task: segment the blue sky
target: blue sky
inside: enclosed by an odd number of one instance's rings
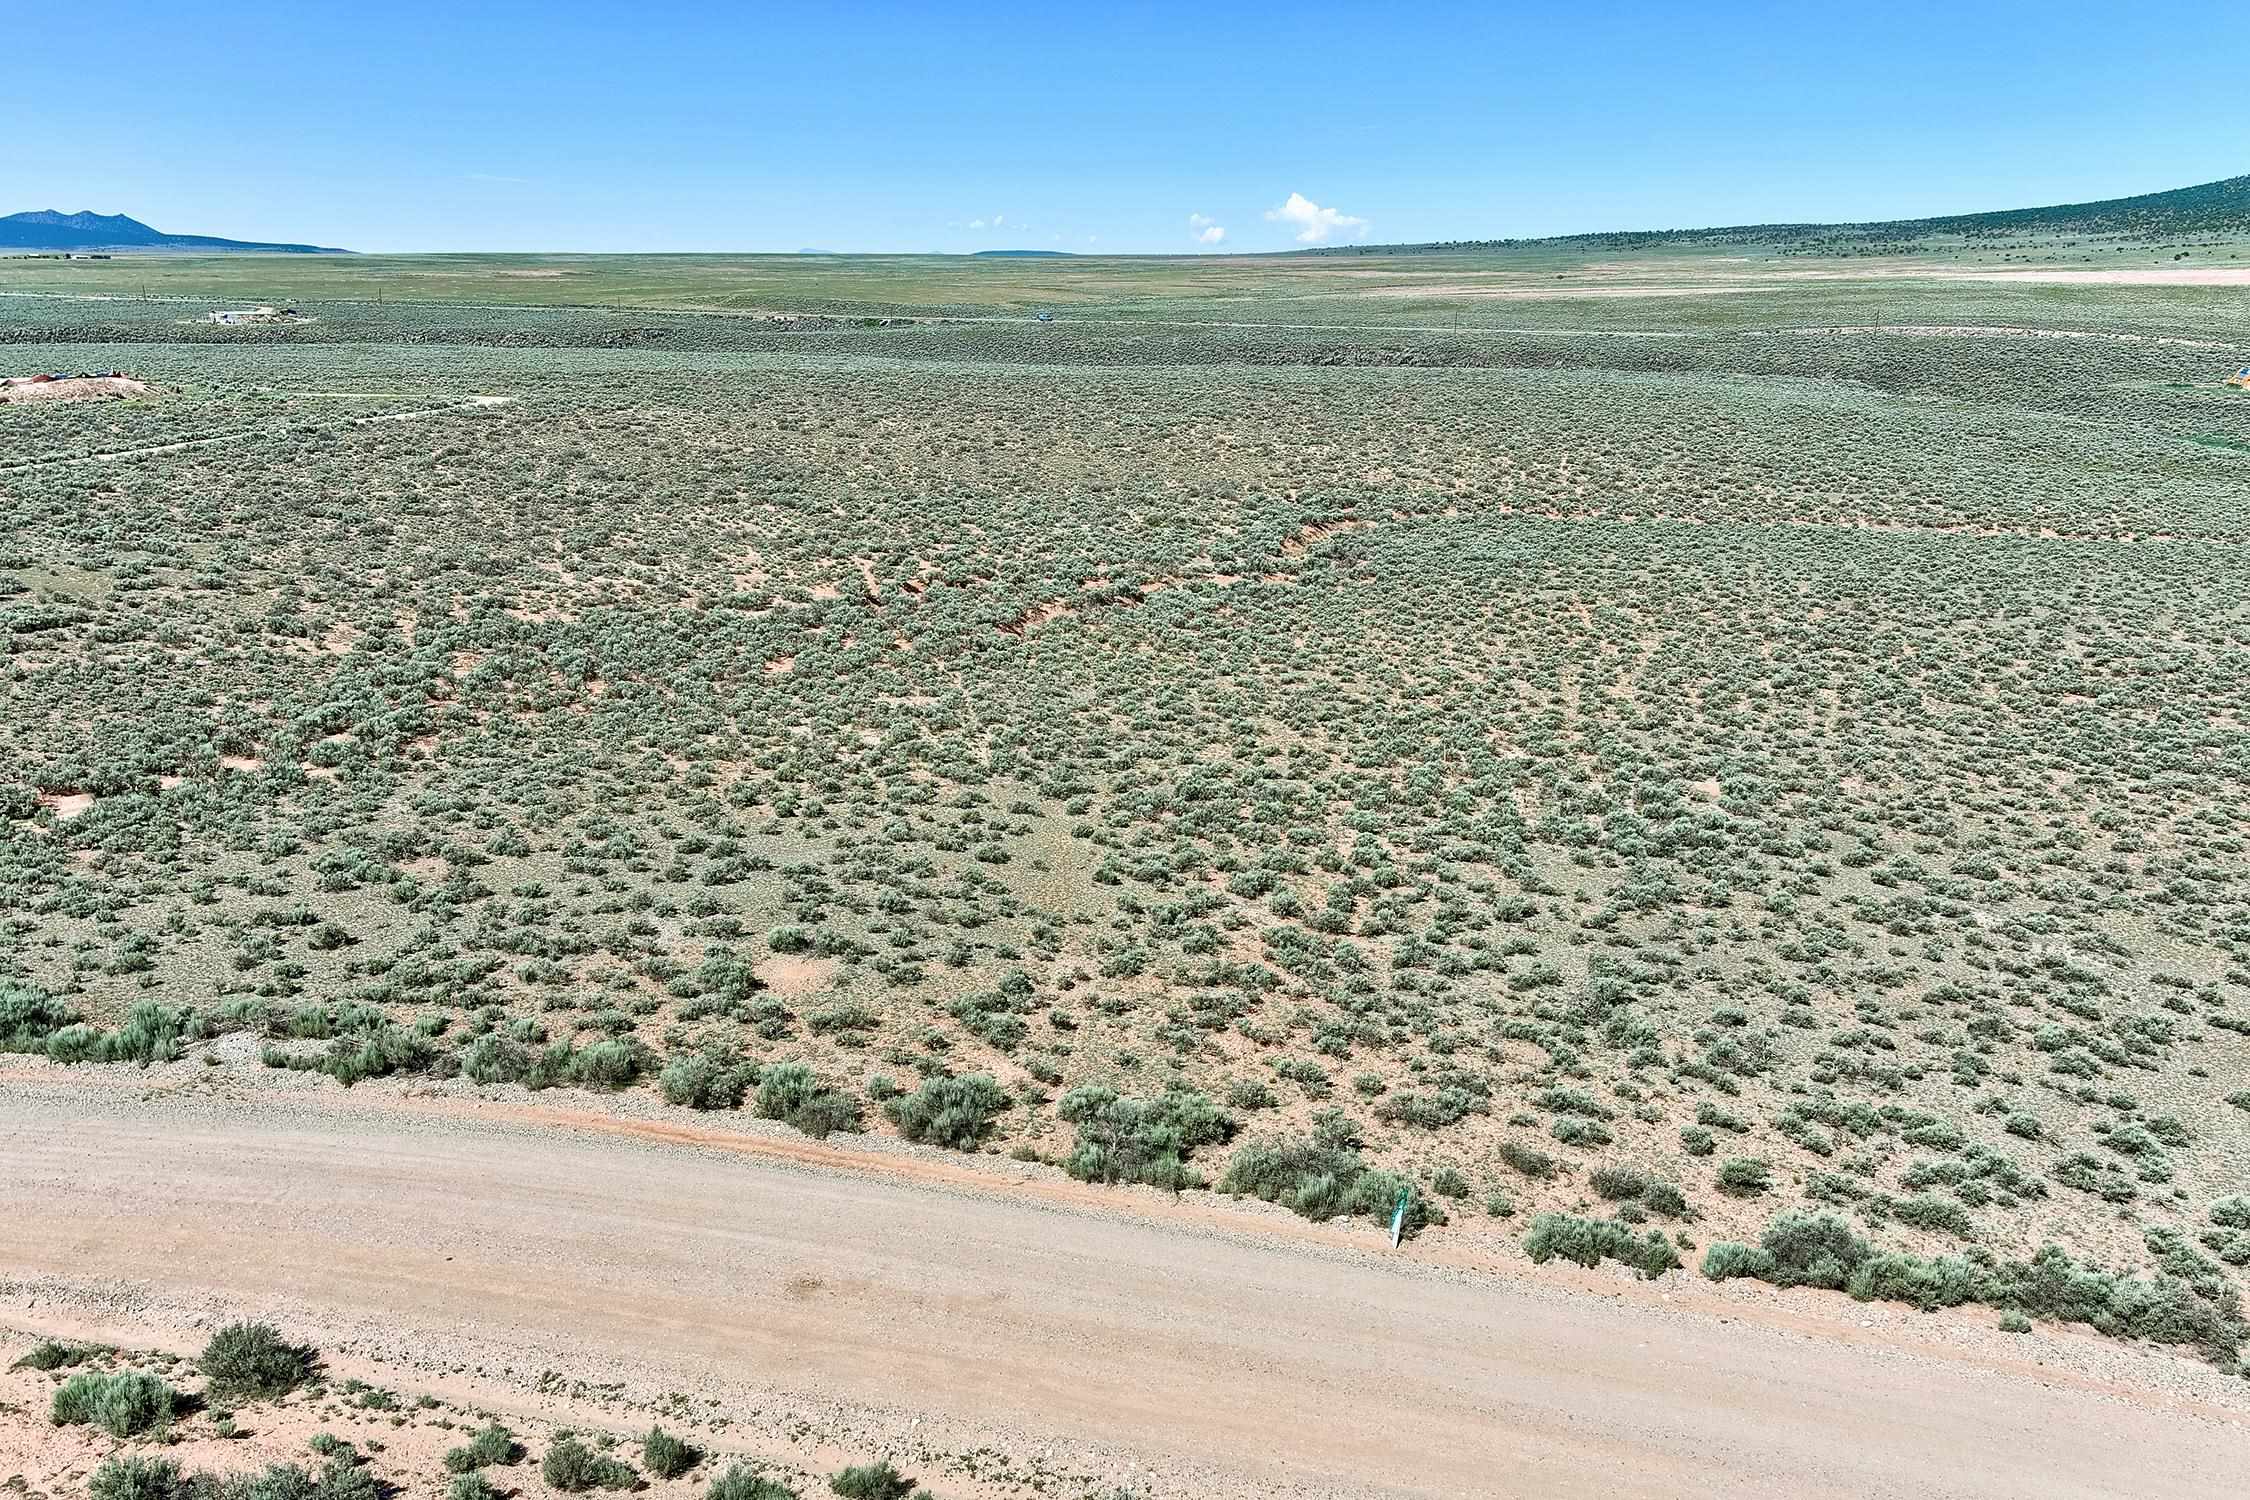
[[[52,123],[0,140],[0,212],[47,207],[129,213],[167,229],[391,250],[940,250],[1059,248],[1088,252],[1260,251],[1318,242],[1430,240],[1776,220],[1893,217],[2121,196],[2250,172],[2250,22],[2229,5],[1916,4],[1422,5],[700,5],[453,3],[24,4],[8,11],[8,114]]]

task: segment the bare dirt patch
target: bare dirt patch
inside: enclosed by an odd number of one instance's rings
[[[839,961],[832,958],[791,955],[780,955],[768,959],[758,972],[758,977],[776,994],[793,995],[815,992],[831,985],[840,969]]]
[[[2028,267],[2020,269],[1990,270],[1945,269],[1936,273],[1934,279],[1957,281],[2075,285],[2228,286],[2250,286],[2250,267],[2199,267],[2154,265],[2145,267],[2082,269],[2058,267]]]
[[[63,377],[35,376],[0,378],[0,403],[25,404],[82,400],[134,399],[146,396],[150,388],[146,383],[135,378],[118,375]]]
[[[1021,636],[1046,624],[1076,613],[1073,607],[1059,600],[1041,601],[1028,607],[1013,620],[1002,623],[998,628],[1005,633]]]

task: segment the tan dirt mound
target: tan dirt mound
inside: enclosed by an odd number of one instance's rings
[[[131,399],[148,395],[149,387],[144,381],[120,375],[54,378],[33,376],[0,379],[0,403],[20,403],[97,399]]]

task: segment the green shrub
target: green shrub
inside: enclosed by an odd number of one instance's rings
[[[50,1036],[79,1020],[76,1014],[42,989],[15,981],[0,981],[0,1052],[34,1053],[46,1051]]]
[[[1859,1301],[1879,1300],[1903,1302],[1924,1311],[1957,1306],[1982,1300],[1986,1285],[1978,1265],[1964,1258],[1949,1255],[1927,1260],[1910,1254],[1882,1252],[1871,1257],[1853,1274],[1847,1289]]]
[[[815,1139],[824,1139],[831,1133],[856,1133],[863,1128],[862,1107],[851,1096],[837,1089],[825,1087],[816,1092],[785,1117],[785,1124]]]
[[[73,1064],[94,1060],[99,1052],[105,1035],[97,1028],[83,1024],[73,1024],[56,1031],[45,1039],[45,1051],[50,1058],[58,1063]]]
[[[916,1481],[903,1476],[889,1462],[885,1462],[847,1467],[830,1480],[831,1491],[847,1500],[901,1500],[916,1488]]]
[[[158,1002],[145,1001],[132,1006],[122,1027],[101,1037],[92,1052],[93,1060],[104,1062],[129,1061],[145,1065],[179,1060],[185,1041],[200,1039],[202,1032],[192,1008],[174,1008]]]
[[[676,1056],[667,1062],[659,1077],[659,1089],[665,1102],[702,1111],[738,1109],[756,1071],[707,1052]]]
[[[614,1091],[626,1088],[639,1078],[652,1061],[648,1049],[637,1037],[609,1037],[592,1043],[577,1052],[570,1069],[570,1081],[595,1090]]]
[[[1599,1121],[1579,1116],[1559,1116],[1551,1123],[1550,1134],[1566,1145],[1592,1147],[1610,1144],[1613,1139],[1611,1132]]]
[[[2033,1325],[2030,1319],[2016,1311],[2010,1311],[2002,1314],[1998,1321],[1998,1328],[2002,1331],[2012,1333],[2029,1333],[2032,1329]]]
[[[429,1072],[442,1054],[428,1037],[387,1022],[382,1025],[333,1040],[317,1069],[348,1087],[365,1079]]]
[[[1685,1197],[1677,1187],[1630,1168],[1602,1167],[1590,1174],[1589,1184],[1598,1196],[1613,1201],[1636,1203],[1651,1212],[1674,1218],[1690,1217],[1690,1211]]]
[[[1261,1080],[1252,1079],[1230,1084],[1224,1096],[1225,1102],[1231,1108],[1245,1110],[1271,1109],[1277,1107],[1279,1101],[1270,1088]]]
[[[2033,1318],[2086,1324],[2112,1336],[2194,1347],[2215,1362],[2231,1363],[2249,1334],[2236,1288],[2175,1237],[2151,1230],[2150,1240],[2164,1268],[2147,1280],[2078,1265],[2060,1248],[2049,1244],[2029,1261],[2001,1261],[1984,1250],[1926,1259],[1908,1254],[1876,1252],[1842,1221],[1830,1215],[1791,1210],[1774,1218],[1757,1248],[1716,1243],[1706,1251],[1702,1273],[1715,1280],[1745,1275],[1784,1286],[1806,1285],[1845,1290],[1860,1300],[1894,1300],[1925,1310],[1976,1303]]]
[[[765,1068],[759,1076],[755,1112],[762,1118],[780,1120],[807,1101],[821,1087],[810,1068],[803,1063],[782,1063]]]
[[[1612,1201],[1637,1199],[1651,1180],[1630,1168],[1601,1167],[1594,1170],[1588,1178],[1588,1184],[1599,1197]]]
[[[1700,1125],[1689,1125],[1681,1128],[1679,1134],[1683,1147],[1689,1155],[1699,1157],[1708,1156],[1714,1153],[1716,1143],[1712,1130]]]
[[[778,1119],[812,1137],[822,1138],[835,1131],[855,1132],[861,1125],[861,1106],[850,1096],[819,1081],[807,1066],[799,1063],[784,1063],[765,1068],[760,1076],[755,1109],[760,1118]]]
[[[332,1457],[324,1467],[315,1485],[312,1500],[382,1500],[383,1488],[372,1473],[360,1466],[356,1453]]]
[[[1540,1150],[1526,1146],[1514,1140],[1507,1140],[1500,1145],[1498,1153],[1503,1163],[1524,1176],[1537,1180],[1549,1180],[1557,1175],[1558,1164],[1555,1158]]]
[[[1767,1191],[1771,1184],[1771,1166],[1762,1159],[1731,1158],[1721,1164],[1716,1175],[1717,1186],[1723,1191],[1736,1196],[1757,1196]]]
[[[2246,1330],[2239,1293],[2218,1275],[2181,1276],[2163,1271],[2145,1280],[2076,1264],[2063,1249],[2049,1244],[2028,1262],[1999,1262],[1972,1250],[1972,1261],[1984,1274],[1977,1301],[2019,1310],[2031,1316],[2086,1324],[2108,1335],[2193,1347],[2215,1361],[2233,1360],[2250,1330]]]
[[[706,1500],[799,1500],[798,1493],[790,1487],[761,1475],[748,1463],[736,1463],[711,1483],[706,1494]]]
[[[510,1465],[520,1461],[525,1452],[510,1430],[496,1422],[477,1431],[466,1444],[449,1449],[444,1456],[445,1467],[453,1473],[464,1473],[494,1465]]]
[[[1432,1191],[1443,1197],[1458,1199],[1466,1197],[1470,1190],[1468,1179],[1456,1168],[1449,1165],[1439,1169],[1432,1177]]]
[[[90,1500],[187,1500],[192,1493],[190,1482],[176,1462],[168,1458],[118,1455],[104,1460],[89,1478],[87,1492]]]
[[[627,1489],[635,1483],[636,1476],[628,1466],[594,1450],[574,1435],[564,1435],[551,1444],[542,1461],[541,1475],[552,1488],[568,1493],[578,1493],[596,1489]]]
[[[161,1379],[143,1372],[102,1373],[86,1372],[74,1376],[54,1392],[50,1414],[55,1425],[92,1425],[120,1439],[168,1426],[178,1406],[178,1394]]]
[[[533,1060],[528,1049],[511,1037],[496,1032],[477,1037],[459,1051],[458,1060],[463,1075],[480,1084],[521,1083],[532,1070]]]
[[[1405,1124],[1428,1130],[1438,1130],[1454,1125],[1472,1113],[1489,1113],[1491,1107],[1483,1098],[1458,1087],[1440,1087],[1429,1091],[1401,1091],[1383,1099],[1375,1108],[1376,1117],[1389,1123]]]
[[[426,1035],[395,1025],[379,1010],[352,1002],[330,1007],[305,1007],[291,1025],[292,1034],[302,1037],[332,1037],[323,1052],[307,1057],[269,1046],[261,1056],[268,1067],[323,1073],[348,1087],[366,1079],[433,1071],[442,1060],[442,1053]]]
[[[1650,1230],[1645,1237],[1636,1237],[1629,1228],[1614,1221],[1588,1219],[1561,1213],[1537,1214],[1523,1244],[1527,1253],[1536,1264],[1560,1257],[1590,1268],[1607,1259],[1620,1261],[1651,1279],[1679,1267],[1681,1263],[1671,1241],[1660,1231]]]
[[[1369,1168],[1354,1146],[1337,1143],[1332,1131],[1329,1138],[1304,1141],[1270,1138],[1248,1144],[1231,1159],[1219,1185],[1222,1191],[1258,1197],[1318,1222],[1337,1217],[1365,1216],[1387,1226],[1403,1191],[1409,1195],[1401,1229],[1402,1238],[1410,1237],[1429,1225],[1444,1222],[1443,1214],[1427,1196],[1412,1192],[1406,1180],[1392,1173]]]
[[[84,1362],[95,1350],[95,1346],[48,1340],[41,1343],[13,1362],[11,1370],[30,1369],[40,1371],[51,1371]]]
[[[1803,1285],[1840,1290],[1873,1253],[1870,1246],[1835,1215],[1792,1209],[1775,1216],[1761,1237],[1761,1248],[1772,1264],[1760,1277],[1783,1287]]]
[[[310,1347],[289,1344],[271,1324],[238,1321],[219,1329],[207,1342],[198,1364],[214,1393],[230,1399],[277,1398],[293,1390],[311,1376],[317,1359]]]
[[[263,1470],[228,1478],[218,1488],[218,1500],[325,1500],[323,1484],[296,1464],[274,1464]],[[352,1466],[347,1459],[344,1468]]]
[[[673,1479],[685,1473],[701,1460],[701,1454],[692,1445],[656,1426],[644,1438],[642,1448],[644,1467],[658,1479]]]
[[[338,1443],[335,1453],[316,1478],[297,1465],[284,1463],[219,1480],[201,1474],[188,1477],[186,1493],[196,1500],[379,1500],[383,1488],[372,1474],[360,1467],[358,1458],[348,1445]]]
[[[2212,1223],[2225,1228],[2240,1229],[2250,1229],[2250,1198],[2238,1195],[2218,1200],[2209,1209],[2209,1218]]]
[[[1875,1252],[1837,1214],[1821,1214],[1795,1208],[1774,1216],[1756,1249],[1722,1240],[1703,1251],[1703,1273],[1716,1283],[1743,1276],[1781,1286],[1820,1286],[1830,1292],[1842,1289]]]
[[[1673,1184],[1653,1180],[1643,1190],[1638,1201],[1651,1212],[1669,1218],[1694,1218],[1695,1214],[1681,1190]]]
[[[1177,1190],[1202,1184],[1202,1178],[1183,1164],[1197,1148],[1230,1140],[1236,1129],[1235,1120],[1200,1093],[1175,1089],[1150,1102],[1120,1095],[1104,1086],[1084,1086],[1064,1093],[1057,1108],[1061,1119],[1077,1128],[1077,1140],[1065,1166],[1072,1176],[1089,1182],[1136,1182]]]
[[[975,1149],[991,1134],[996,1116],[1011,1103],[1009,1096],[986,1074],[927,1079],[915,1092],[890,1101],[885,1110],[905,1139],[967,1151]]]
[[[1964,1208],[1954,1200],[1938,1194],[1922,1194],[1893,1204],[1892,1213],[1900,1221],[1914,1227],[1953,1234],[1966,1239],[1973,1234],[1973,1225]]]
[[[447,1488],[447,1500],[501,1500],[503,1492],[491,1484],[481,1471],[472,1470],[454,1475]]]
[[[573,1081],[578,1057],[577,1049],[566,1039],[548,1044],[534,1056],[530,1067],[523,1080],[525,1087],[534,1091],[565,1085]]]
[[[1770,1280],[1774,1267],[1773,1259],[1766,1251],[1735,1242],[1719,1241],[1707,1247],[1700,1268],[1701,1274],[1710,1280],[1717,1281],[1739,1278]]]

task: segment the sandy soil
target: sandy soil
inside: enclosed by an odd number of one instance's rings
[[[149,387],[141,381],[127,376],[74,378],[36,382],[26,377],[17,377],[0,380],[0,402],[17,404],[96,399],[129,399],[146,395]]]
[[[1029,1167],[881,1144],[816,1143],[748,1123],[632,1119],[633,1104],[452,1087],[338,1089],[322,1080],[180,1065],[150,1073],[21,1065],[0,1075],[0,1322],[186,1347],[213,1318],[269,1315],[399,1389],[629,1430],[639,1403],[676,1393],[734,1448],[815,1471],[855,1452],[908,1451],[941,1494],[1033,1493],[992,1475],[1043,1473],[1046,1494],[1683,1496],[2183,1496],[2216,1494],[2250,1459],[2250,1407],[2241,1385],[2179,1358],[2051,1331],[2014,1340],[1977,1319],[1923,1318],[1835,1298],[1478,1265],[1433,1243],[1391,1257],[1364,1226],[1311,1226],[1259,1207],[1089,1188]]]
[[[805,955],[773,955],[758,964],[758,978],[778,995],[797,996],[815,993],[832,985],[842,966],[838,959]]]

